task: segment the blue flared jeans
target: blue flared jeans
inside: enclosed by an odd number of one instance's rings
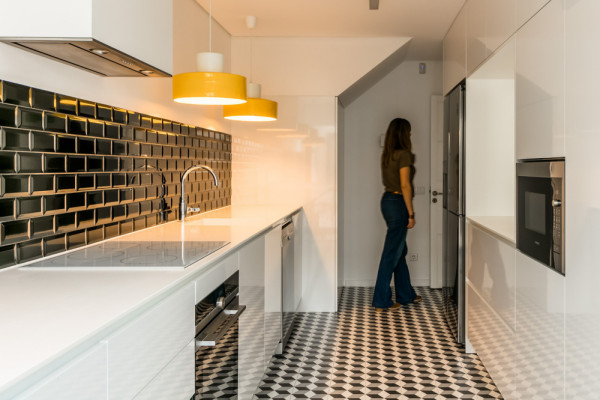
[[[410,275],[406,261],[407,249],[406,241],[408,220],[408,211],[402,195],[389,192],[384,192],[381,201],[381,210],[387,226],[387,231],[383,250],[379,266],[372,305],[378,308],[388,308],[394,304],[390,285],[393,274],[394,280],[396,302],[402,304],[411,303],[416,297],[416,293],[410,282]]]

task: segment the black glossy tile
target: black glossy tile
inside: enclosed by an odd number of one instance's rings
[[[77,228],[85,228],[90,227],[95,225],[95,221],[94,210],[89,209],[91,210],[84,210],[77,212]]]
[[[50,111],[55,111],[55,97],[54,93],[38,89],[32,88],[31,91],[31,102],[33,108],[45,110]]]
[[[23,243],[20,243],[16,245],[17,251],[18,262],[24,262],[32,260],[41,257],[43,253],[42,250],[42,239],[37,239],[39,240],[34,240]]]
[[[48,214],[61,213],[65,211],[66,199],[64,194],[59,195],[52,195],[43,197],[44,210],[44,214]]]
[[[173,125],[172,121],[163,120],[162,123],[163,127],[162,128],[163,131],[169,132],[173,132]]]
[[[155,130],[163,130],[163,123],[162,119],[158,118],[151,118],[151,128]]]
[[[30,133],[28,130],[24,130],[7,128],[2,128],[0,131],[1,140],[0,141],[3,150],[23,150],[27,151],[30,150]]]
[[[56,136],[57,143],[56,150],[61,153],[76,153],[76,139],[74,136],[60,135]]]
[[[44,154],[44,172],[49,172],[58,173],[66,171],[66,157],[63,155],[48,154]]]
[[[97,104],[97,108],[96,112],[97,118],[103,120],[108,121],[112,121],[112,107],[107,105]]]
[[[32,236],[45,236],[54,233],[54,217],[50,216],[45,217],[37,218],[31,220],[31,226]]]
[[[140,142],[145,142],[147,138],[147,132],[145,129],[139,128],[135,128],[134,131],[134,140]]]
[[[88,156],[87,159],[87,171],[90,172],[102,172],[103,170],[103,158],[101,157],[96,157]]]
[[[156,131],[149,130],[146,134],[146,141],[150,143],[157,143],[157,133]]]
[[[106,239],[115,237],[119,235],[119,223],[112,223],[104,226],[105,232],[105,237]]]
[[[11,199],[0,199],[0,219],[10,219],[14,218],[15,210],[15,200]]]
[[[182,125],[180,123],[172,122],[171,125],[172,128],[171,131],[172,132],[177,134],[182,133],[181,130]]]
[[[56,178],[56,190],[59,191],[68,191],[75,190],[76,185],[75,184],[75,175],[57,175]]]
[[[96,153],[95,148],[95,139],[89,138],[78,137],[77,140],[77,153],[80,154],[94,154]]]
[[[78,115],[92,118],[96,118],[96,105],[95,103],[83,100],[79,100],[78,109]]]
[[[67,160],[66,162],[67,168],[67,172],[85,172],[85,157],[83,156],[67,156]]]
[[[15,250],[15,246],[14,245],[11,245],[7,246],[0,246],[0,268],[3,268],[11,266],[15,264],[16,262]]]
[[[142,185],[144,186],[152,184],[152,173],[141,172],[140,174],[135,175],[133,176],[137,176],[135,180],[131,182],[138,185]]]
[[[163,133],[158,133],[157,136],[157,143],[162,144],[167,144],[167,134]]]
[[[133,159],[131,158],[120,158],[120,171],[129,171],[133,170]]]
[[[123,126],[121,130],[121,139],[126,140],[133,140],[134,138],[134,128],[130,126]]]
[[[86,204],[87,208],[100,206],[104,205],[103,191],[93,191],[91,192],[87,192],[86,195]]]
[[[123,219],[126,217],[126,206],[124,205],[119,205],[121,206],[116,206],[112,207],[112,216],[115,221]]]
[[[122,124],[126,124],[128,123],[127,118],[127,110],[122,109],[118,108],[113,108],[113,121]]]
[[[167,137],[167,143],[170,145],[175,146],[177,143],[177,135],[172,134],[168,134]]]
[[[104,191],[104,204],[109,205],[118,204],[119,200],[119,190],[115,189],[111,190],[108,190]]]
[[[128,155],[133,156],[139,156],[140,154],[140,145],[139,143],[135,143],[131,142],[129,143],[128,144]]]
[[[87,132],[88,136],[100,137],[104,137],[104,130],[105,126],[103,122],[99,121],[96,121],[88,120]]]
[[[181,124],[180,133],[186,135],[188,135],[189,134],[189,130],[190,126],[188,125]]]
[[[80,247],[86,244],[86,237],[85,230],[79,230],[81,231],[70,232],[66,235],[67,237],[67,249],[73,249],[79,247]]]
[[[32,187],[32,191],[34,194],[37,193],[54,192],[54,175],[32,175],[31,177]]]
[[[150,116],[146,115],[142,115],[141,118],[140,126],[144,128],[148,128],[151,129],[152,127],[152,119]]]
[[[75,229],[76,217],[76,213],[69,213],[65,214],[59,214],[55,216],[56,226],[56,232],[66,232]]]
[[[56,94],[56,101],[57,111],[63,113],[77,115],[77,99],[67,96]]]
[[[99,188],[110,188],[111,186],[111,175],[109,174],[97,174],[96,177],[96,187]]]
[[[66,132],[67,120],[66,115],[48,112],[45,112],[44,115],[45,119],[44,130],[49,131],[62,133]]]
[[[127,207],[127,215],[131,217],[139,216],[140,212],[140,210],[139,203],[130,203],[126,205]]]
[[[152,210],[152,205],[151,201],[144,201],[140,203],[140,214],[144,215],[149,214]]]
[[[89,243],[94,243],[100,241],[104,239],[104,230],[102,226],[98,227],[90,228],[87,231],[88,244]]]
[[[44,254],[47,255],[53,254],[64,251],[66,248],[66,242],[65,244],[66,239],[64,234],[60,235],[43,238],[44,248]]]
[[[18,172],[23,173],[42,173],[42,153],[18,153]]]
[[[104,160],[104,171],[109,172],[118,172],[119,170],[119,159],[115,157],[105,157]]]
[[[26,86],[10,82],[3,81],[2,92],[3,102],[23,106],[30,106],[30,88]]]
[[[120,131],[120,126],[116,124],[109,123],[105,123],[105,137],[113,139],[119,139]]]
[[[133,220],[126,220],[120,222],[119,227],[120,234],[122,235],[133,232],[133,228],[134,228],[133,224]]]
[[[127,112],[128,116],[127,124],[131,126],[141,126],[141,118],[140,114],[132,111],[129,111]]]
[[[95,182],[94,175],[92,174],[83,174],[77,176],[77,190],[87,190],[94,189],[95,187]]]
[[[144,143],[140,145],[140,155],[144,157],[148,157],[152,156],[152,147],[150,144],[146,144]]]
[[[145,187],[134,187],[133,190],[134,194],[133,196],[135,201],[145,200],[146,198],[146,191]]]
[[[55,152],[55,135],[47,132],[35,132],[35,131],[31,133],[32,145],[32,151],[51,152]]]
[[[122,141],[119,141],[115,140],[116,141],[112,141],[112,154],[115,155],[127,155],[127,147],[126,142]]]
[[[27,219],[23,221],[16,221],[6,222],[2,223],[3,228],[2,230],[3,234],[1,239],[1,243],[4,244],[14,243],[25,240],[29,239],[28,231],[29,223]]]
[[[87,122],[85,118],[74,117],[72,116],[68,116],[67,121],[67,132],[72,134],[81,135],[85,135],[86,133],[86,122]]]
[[[133,189],[129,188],[125,189],[121,189],[119,192],[119,196],[120,200],[121,203],[134,201],[133,200]]]
[[[163,171],[165,171],[167,168],[167,160],[164,160],[160,159],[158,160],[157,161],[157,168],[158,168]]]
[[[32,129],[43,130],[43,112],[41,111],[20,108],[18,118],[19,123],[19,127],[27,129]]]
[[[85,207],[85,193],[75,192],[77,193],[70,193],[66,195],[67,199],[67,209],[68,211],[80,208]]]
[[[176,144],[179,146],[190,146],[193,138],[180,135],[175,135],[176,140]]]
[[[112,220],[111,213],[111,207],[102,207],[104,208],[100,208],[96,209],[96,223],[100,224],[104,224],[109,222]]]
[[[141,216],[139,217],[138,217],[133,220],[134,225],[134,229],[135,231],[146,228],[147,226],[146,216]]]
[[[96,144],[96,154],[103,155],[111,155],[112,149],[112,144],[110,140],[97,139]]]
[[[163,155],[162,150],[163,146],[157,145],[152,145],[152,157],[162,157]]]
[[[42,197],[33,197],[31,198],[23,198],[17,199],[17,218],[21,218],[37,214],[41,215],[42,209]]]
[[[0,104],[0,125],[8,127],[17,127],[17,110],[14,106],[6,104]]]
[[[3,179],[3,193],[6,195],[20,195],[22,196],[29,195],[29,176],[26,175],[24,176],[6,175],[2,177]]]

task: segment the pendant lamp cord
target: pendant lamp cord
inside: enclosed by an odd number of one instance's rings
[[[212,40],[212,0],[210,0],[209,3],[209,52],[212,52],[212,46],[211,48]]]

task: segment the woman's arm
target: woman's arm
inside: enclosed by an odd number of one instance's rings
[[[415,222],[413,205],[412,200],[412,188],[410,182],[410,166],[400,168],[400,175],[401,191],[408,211],[409,217],[407,228],[410,229],[415,226]]]

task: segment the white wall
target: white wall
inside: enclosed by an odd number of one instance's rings
[[[348,286],[374,286],[386,229],[379,207],[379,203],[383,190],[380,174],[380,136],[384,134],[392,118],[401,117],[408,119],[412,126],[413,151],[416,155],[415,189],[422,187],[425,194],[416,194],[414,200],[417,226],[409,231],[407,242],[409,253],[418,253],[418,262],[408,262],[413,286],[429,286],[429,204],[430,138],[430,102],[432,94],[442,94],[442,73],[441,62],[427,62],[427,75],[418,74],[418,62],[404,62],[344,109],[343,168],[343,211],[343,234],[344,284]]]
[[[229,124],[222,119],[221,108],[201,107],[174,103],[172,99],[172,78],[106,78],[0,43],[0,79],[101,103],[116,106],[151,115],[225,132],[229,132]],[[174,54],[173,67],[175,73],[195,71],[195,53],[208,50],[208,14],[193,0],[174,0],[173,16],[174,20]],[[218,24],[213,24],[213,49],[229,55],[230,37]],[[3,18],[12,18],[5,14]],[[229,64],[226,60],[226,70]]]

